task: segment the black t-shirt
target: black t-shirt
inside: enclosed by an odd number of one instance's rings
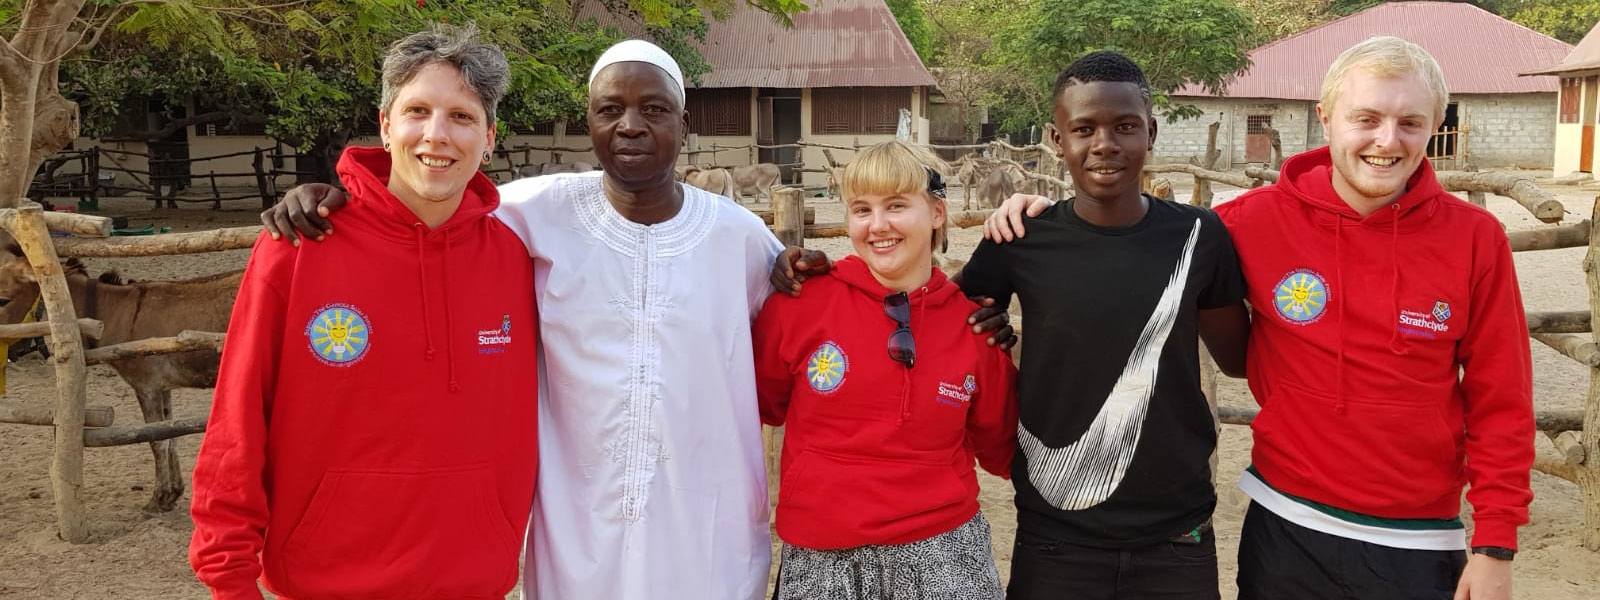
[[[984,240],[962,272],[963,292],[1008,301],[1015,292],[1023,308],[1019,449],[1012,465],[1020,528],[1079,545],[1127,548],[1169,539],[1206,521],[1216,504],[1208,464],[1217,439],[1199,381],[1197,310],[1223,307],[1243,300],[1245,283],[1229,235],[1216,214],[1208,210],[1147,197],[1150,210],[1136,225],[1114,228],[1096,226],[1077,217],[1071,200],[1057,204],[1026,223],[1026,237],[1004,245]]]

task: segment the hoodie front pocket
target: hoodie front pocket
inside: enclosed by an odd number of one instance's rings
[[[1436,503],[1441,495],[1455,492],[1462,468],[1455,437],[1436,406],[1406,402],[1396,399],[1346,396],[1335,398],[1296,386],[1283,386],[1274,390],[1254,428],[1258,440],[1257,459],[1293,473],[1303,485],[1324,489],[1343,500],[1340,504],[1372,510],[1412,510]]]
[[[486,597],[504,593],[513,587],[517,573],[518,540],[497,499],[488,467],[472,467],[456,470],[412,472],[372,471],[331,471],[326,474],[313,499],[283,547],[289,581],[284,590],[323,597]]]

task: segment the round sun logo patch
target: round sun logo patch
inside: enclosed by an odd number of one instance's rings
[[[1297,324],[1306,324],[1316,321],[1325,311],[1329,298],[1326,282],[1320,274],[1307,269],[1297,269],[1287,274],[1279,283],[1275,290],[1274,305],[1278,313],[1289,322]]]
[[[339,303],[325,306],[315,313],[305,329],[314,356],[323,363],[334,366],[348,366],[363,358],[370,344],[371,327],[365,315],[351,305]]]
[[[838,388],[842,383],[845,373],[848,368],[848,361],[842,351],[835,343],[830,341],[822,344],[808,359],[806,372],[809,385],[817,392],[828,393]]]

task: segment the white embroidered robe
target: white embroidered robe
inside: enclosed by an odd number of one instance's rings
[[[524,597],[539,600],[754,600],[764,595],[770,559],[767,492],[754,381],[750,325],[772,288],[767,277],[780,245],[758,217],[729,200],[686,185],[683,209],[669,221],[647,227],[624,219],[605,199],[598,173],[525,179],[502,186],[498,216],[525,241],[533,258],[542,339],[539,418],[540,472],[525,556]]]

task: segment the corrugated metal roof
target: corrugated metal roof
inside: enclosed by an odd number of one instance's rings
[[[1557,81],[1517,75],[1554,64],[1573,47],[1469,4],[1440,2],[1401,2],[1380,5],[1257,48],[1250,53],[1252,67],[1226,88],[1227,97],[1275,99],[1317,100],[1326,69],[1342,51],[1370,37],[1384,35],[1398,36],[1425,48],[1441,65],[1449,92],[1480,94],[1555,92]],[[1173,94],[1177,96],[1213,96],[1198,85],[1188,85]]]
[[[880,87],[933,86],[937,83],[915,53],[883,0],[811,0],[810,10],[793,16],[793,30],[775,22],[768,13],[743,7],[724,21],[711,21],[704,42],[696,45],[712,70],[700,76],[700,88],[761,87],[786,88],[829,87]],[[615,17],[591,13],[593,9],[587,6],[581,13],[615,24]],[[623,24],[624,31],[638,29]]]
[[[1595,69],[1600,69],[1600,23],[1597,23],[1571,52],[1560,63],[1550,67],[1527,73],[1529,75],[1554,75],[1566,72]]]

